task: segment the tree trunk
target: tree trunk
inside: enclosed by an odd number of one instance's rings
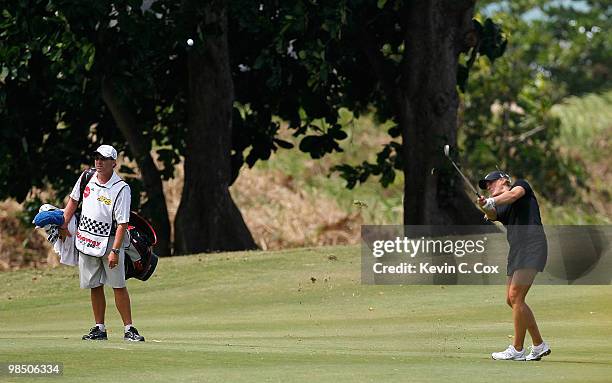
[[[221,2],[208,2],[202,6],[206,25],[202,29],[212,31],[204,36],[204,41],[196,41],[194,46],[188,54],[187,63],[189,85],[186,153],[184,167],[185,178],[181,201],[175,222],[175,254],[255,249],[256,245],[246,225],[240,212],[234,203],[228,189],[231,177],[231,167],[230,162],[233,95],[233,85],[230,68],[227,35],[227,17],[225,4]],[[201,14],[198,9],[194,9],[192,14]]]
[[[120,131],[128,143],[135,160],[140,170],[147,196],[147,201],[143,206],[143,214],[150,219],[156,231],[158,242],[154,249],[155,253],[160,256],[171,256],[170,226],[167,207],[164,195],[160,174],[150,154],[150,143],[141,136],[134,115],[120,102],[111,79],[102,79],[102,98],[109,109]]]
[[[407,3],[405,14],[405,49],[400,86],[396,96],[398,118],[403,140],[403,163],[405,176],[404,195],[404,225],[478,225],[483,223],[483,215],[466,194],[463,183],[442,151],[445,144],[456,147],[458,96],[456,89],[457,83],[456,77],[459,54],[465,49],[464,42],[466,36],[472,29],[473,0],[420,0]]]

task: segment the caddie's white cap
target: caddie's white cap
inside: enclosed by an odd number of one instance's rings
[[[109,145],[100,145],[95,152],[107,158],[111,158],[114,160],[118,159],[117,158],[117,152],[115,148]]]

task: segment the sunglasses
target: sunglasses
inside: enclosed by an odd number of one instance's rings
[[[99,160],[101,161],[109,160],[113,159],[109,157],[105,157],[101,155],[98,154],[94,156],[94,160]]]

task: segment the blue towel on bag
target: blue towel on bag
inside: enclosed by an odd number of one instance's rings
[[[47,225],[56,225],[61,226],[64,222],[63,210],[53,210],[51,211],[42,211],[38,213],[35,217],[33,222],[36,226],[40,227],[44,227]]]

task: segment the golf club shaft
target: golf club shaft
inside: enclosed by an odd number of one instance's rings
[[[449,158],[449,159],[455,168],[463,178],[464,180],[473,192],[479,197],[481,197],[481,195],[479,193],[473,186],[469,180],[461,171],[457,166],[452,159]]]

